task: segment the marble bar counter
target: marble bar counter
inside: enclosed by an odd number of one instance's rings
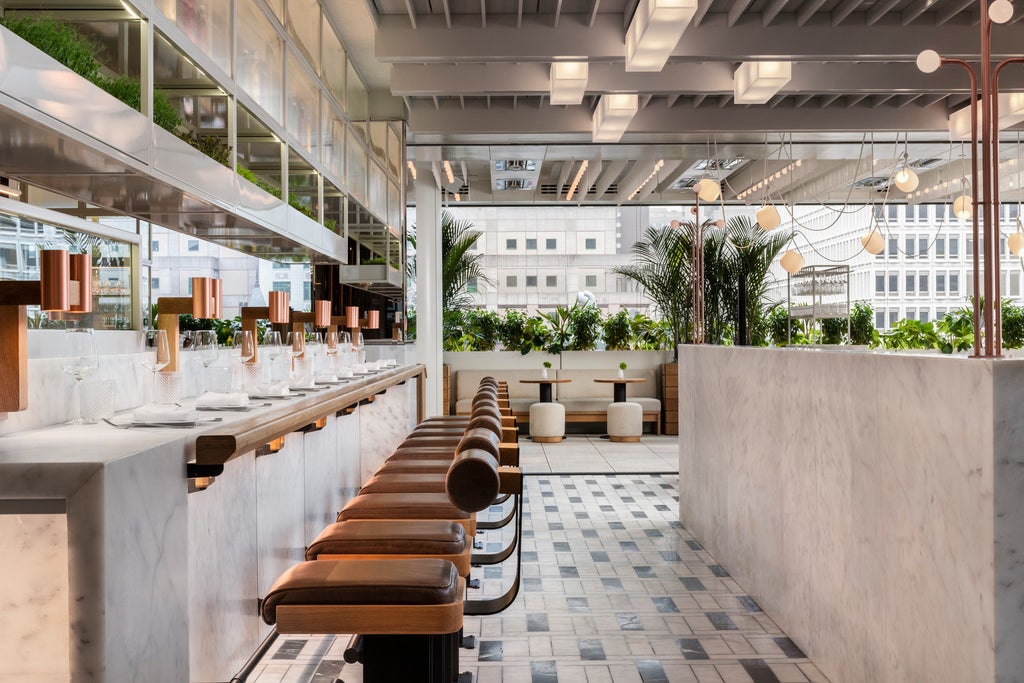
[[[834,683],[1010,683],[1024,681],[1024,361],[866,352],[680,346],[680,520]]]
[[[106,424],[54,426],[0,436],[0,668],[0,680],[10,683],[71,681],[173,683],[230,680],[271,630],[258,619],[258,600],[282,571],[302,559],[304,549],[415,424],[421,366],[401,366],[302,398],[276,401],[244,413],[215,412],[222,421],[189,429],[136,428],[120,430]],[[316,403],[333,406],[375,383],[374,400],[349,411],[330,411],[322,428],[286,434],[281,450],[261,457],[252,448],[231,458],[209,489],[189,492],[185,464],[194,460],[197,436],[266,418],[269,423]]]

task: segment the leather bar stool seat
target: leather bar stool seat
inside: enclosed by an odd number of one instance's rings
[[[450,467],[452,461],[450,457],[439,459],[398,459],[385,461],[377,471],[377,474],[420,473],[437,473],[444,475]]]
[[[446,493],[373,493],[360,495],[351,499],[338,514],[337,522],[357,519],[364,520],[447,520],[457,522],[464,527],[468,536],[473,537],[476,532],[476,524],[475,515],[455,507],[451,502]]]
[[[415,493],[442,493],[446,492],[445,479],[447,468],[441,473],[428,472],[414,473],[383,473],[379,471],[365,483],[359,491],[360,495],[370,493],[398,493],[402,492]]]
[[[306,550],[305,560],[317,560],[383,558],[394,559],[431,558],[447,559],[455,564],[460,575],[468,577],[470,572],[470,548],[464,527],[458,523],[441,520],[404,521],[400,520],[353,520],[333,524],[326,527]]]

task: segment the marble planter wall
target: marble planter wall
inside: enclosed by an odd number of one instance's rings
[[[987,683],[1024,682],[1024,564],[1017,558],[1024,549],[1024,466],[1024,428],[1019,427],[1024,385],[1024,362],[994,362],[946,357],[680,346],[680,519],[833,681]]]

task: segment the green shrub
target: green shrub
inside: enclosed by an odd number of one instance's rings
[[[631,319],[632,348],[636,350],[672,350],[673,338],[673,330],[670,322],[666,320],[654,320],[639,312]]]
[[[79,75],[94,83],[99,79],[100,66],[96,58],[100,46],[79,32],[73,24],[60,22],[50,17],[36,17],[6,18],[0,19],[0,24]]]
[[[964,351],[973,348],[974,338],[973,311],[968,308],[962,308],[946,314],[942,319],[936,321],[935,326],[940,339],[939,348],[943,353],[949,354],[955,351]]]
[[[910,319],[902,319],[893,324],[890,332],[881,336],[886,348],[891,349],[941,349],[942,345],[933,323]]]
[[[521,351],[524,347],[524,334],[527,317],[523,312],[513,309],[507,309],[498,326],[498,331],[499,339],[507,351]]]
[[[602,323],[603,333],[606,345],[606,349],[614,351],[630,349],[633,335],[630,316],[626,310],[620,310],[619,312],[606,318]]]
[[[569,309],[567,326],[570,337],[570,343],[566,350],[584,351],[596,349],[601,333],[601,311],[596,305],[589,303],[581,305],[577,303]]]
[[[1004,348],[1021,348],[1024,344],[1024,308],[1012,304],[1008,301],[1004,300],[1002,304],[1002,339]]]
[[[835,345],[842,344],[847,330],[847,320],[842,318],[830,318],[821,320],[822,338],[822,343]]]
[[[872,307],[868,302],[859,301],[854,304],[850,319],[850,343],[856,345],[869,345],[873,347],[878,345],[880,340],[878,331],[874,325],[874,312]]]
[[[221,164],[230,168],[230,159],[232,148],[216,136],[206,135],[202,135],[195,131],[186,131],[177,136],[202,153]],[[154,111],[154,119],[156,114]]]
[[[531,316],[525,320],[520,351],[524,356],[533,350],[543,350],[549,346],[552,335],[552,331],[541,317],[535,316]]]

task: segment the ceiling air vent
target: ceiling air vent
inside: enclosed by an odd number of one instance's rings
[[[613,195],[618,193],[618,187],[617,183],[612,183],[605,192]],[[588,191],[588,195],[596,195],[597,191],[595,186],[591,186]]]
[[[889,176],[877,176],[864,178],[855,182],[853,187],[860,189],[878,189],[887,187],[890,181]]]
[[[495,171],[510,171],[531,172],[536,171],[536,161],[528,160],[497,160],[495,163]]]
[[[733,170],[744,163],[747,160],[743,158],[720,158],[718,159],[704,159],[697,162],[693,167],[695,170],[706,171],[728,171]]]
[[[509,178],[507,179],[499,179],[495,181],[495,191],[506,190],[532,190],[536,183],[532,180],[520,178]]]
[[[541,184],[540,186],[539,193],[543,196],[558,196],[560,193],[559,188],[557,184],[552,183],[550,184]]]
[[[688,190],[692,190],[692,187],[701,180],[701,177],[687,176],[679,179],[670,186],[670,189],[679,191]]]

